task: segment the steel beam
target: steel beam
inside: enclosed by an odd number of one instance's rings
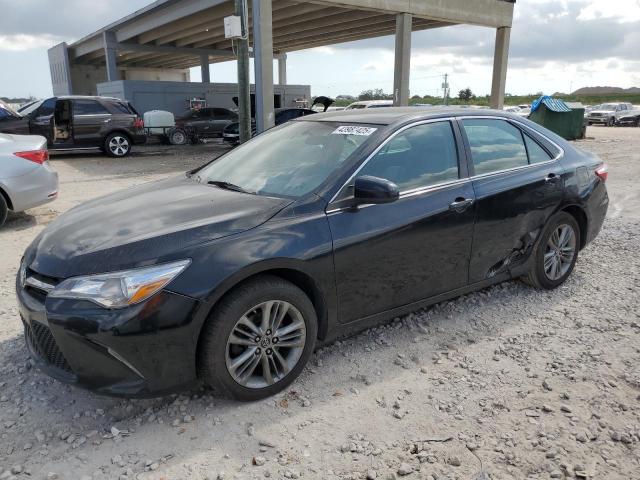
[[[278,56],[278,83],[281,85],[287,85],[287,58],[286,54],[282,54]]]
[[[273,65],[272,6],[272,0],[252,0],[254,51],[255,85],[256,109],[256,130],[259,134],[275,125],[274,104]]]
[[[496,29],[496,34],[494,58],[492,85],[490,104],[493,109],[502,109],[504,105],[504,100],[506,81],[511,27],[503,27]]]
[[[395,106],[408,106],[409,96],[409,87],[410,67],[411,47],[412,17],[410,14],[402,13],[396,15],[395,52],[393,101]]]
[[[112,81],[120,80],[120,77],[117,65],[117,40],[114,32],[110,31],[105,31],[103,34],[104,51],[107,74],[107,80],[111,82]]]

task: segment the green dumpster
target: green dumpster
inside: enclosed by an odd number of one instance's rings
[[[568,140],[573,140],[583,138],[585,134],[584,107],[579,103],[567,103],[563,101],[549,97],[542,97],[533,103],[531,112],[529,119],[541,125]]]

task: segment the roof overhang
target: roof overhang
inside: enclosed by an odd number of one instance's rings
[[[395,17],[396,13],[409,13],[413,15],[412,27],[414,31],[459,24],[470,24],[496,28],[511,26],[513,14],[513,1],[501,0],[273,0],[273,47],[276,54],[393,34],[396,28]],[[200,65],[202,56],[207,55],[211,63],[235,59],[231,42],[224,37],[223,18],[234,13],[233,0],[158,0],[150,5],[70,45],[70,56],[73,63],[104,64],[104,32],[114,32],[120,67],[186,68]]]

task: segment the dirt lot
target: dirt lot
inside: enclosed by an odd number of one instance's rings
[[[508,282],[410,315],[319,350],[300,379],[287,392],[258,403],[242,404],[214,399],[204,390],[161,399],[128,401],[101,397],[61,384],[30,368],[13,293],[16,270],[24,248],[49,221],[78,202],[135,184],[172,175],[198,165],[221,150],[215,144],[177,148],[149,146],[124,161],[97,156],[59,156],[52,159],[61,176],[59,201],[10,218],[0,237],[0,479],[250,479],[254,478],[353,479],[458,479],[463,480],[577,478],[608,479],[640,479],[640,186],[640,129],[591,128],[581,147],[599,153],[610,165],[611,212],[599,239],[583,251],[571,280],[554,292],[539,292],[518,282]]]

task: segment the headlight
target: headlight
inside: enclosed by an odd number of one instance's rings
[[[88,276],[70,278],[61,282],[48,296],[56,298],[78,299],[91,301],[106,308],[122,308],[139,303],[147,299],[159,291],[186,269],[191,261],[186,259],[181,261],[129,270]]]

